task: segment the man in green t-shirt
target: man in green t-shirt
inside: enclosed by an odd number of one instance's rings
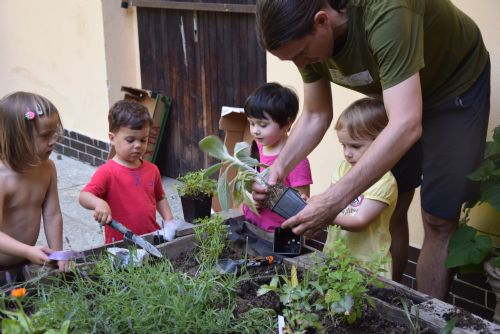
[[[269,184],[279,180],[316,147],[326,132],[333,118],[333,104],[330,86],[331,82],[383,100],[390,122],[362,158],[342,180],[319,195],[311,197],[305,209],[284,223],[296,233],[311,236],[324,229],[350,202],[391,169],[398,182],[398,203],[391,222],[393,269],[395,279],[400,281],[407,259],[408,239],[407,212],[416,187],[421,186],[422,213],[425,236],[417,267],[417,285],[419,290],[441,299],[445,299],[452,276],[444,266],[448,242],[457,225],[462,203],[475,193],[465,176],[477,167],[483,155],[489,114],[490,84],[489,57],[477,25],[448,0],[257,0],[256,24],[261,45],[279,59],[293,61],[300,71],[304,82],[304,108],[284,148],[271,168]],[[264,187],[254,184],[254,199],[260,201],[266,196]]]

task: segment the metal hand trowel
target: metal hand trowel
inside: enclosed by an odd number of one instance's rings
[[[109,226],[123,234],[125,238],[146,251],[150,254],[159,258],[163,258],[163,256],[157,248],[139,236],[135,234],[130,230],[120,223],[114,220],[112,220]]]

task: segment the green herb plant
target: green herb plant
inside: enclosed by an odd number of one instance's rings
[[[189,172],[183,176],[177,178],[178,182],[179,181],[183,183],[177,186],[176,187],[178,192],[180,196],[193,198],[206,197],[211,197],[215,195],[217,190],[217,185],[216,181],[207,177],[204,169],[196,171]]]
[[[219,175],[217,190],[219,201],[223,210],[228,210],[230,207],[230,202],[231,194],[235,205],[245,203],[252,211],[257,212],[254,202],[251,196],[251,188],[254,181],[268,185],[265,176],[269,170],[267,169],[260,173],[255,169],[260,166],[267,167],[255,159],[250,156],[250,148],[247,142],[239,142],[235,144],[234,150],[234,154],[231,156],[222,141],[216,136],[211,135],[206,137],[200,141],[199,145],[202,150],[217,159],[222,161],[206,169],[206,175],[210,175],[224,167],[226,168]],[[228,172],[232,168],[237,169],[237,174],[232,180],[228,181]]]
[[[373,301],[368,294],[368,286],[381,286],[382,284],[377,278],[377,274],[383,271],[383,267],[387,263],[388,259],[385,251],[373,255],[372,260],[368,263],[363,263],[361,270],[359,261],[353,256],[346,242],[346,238],[339,233],[341,227],[335,226],[338,236],[331,245],[328,245],[328,250],[325,254],[324,258],[317,257],[316,263],[309,268],[315,280],[315,287],[320,296],[318,301],[330,316],[352,323],[361,318],[366,304],[374,307]]]
[[[283,314],[286,320],[286,332],[292,334],[300,334],[312,329],[320,330],[322,328],[318,313],[321,309],[321,305],[316,302],[317,294],[314,287],[314,282],[310,281],[307,272],[302,280],[299,281],[296,268],[294,264],[291,270],[290,279],[286,275],[273,277],[269,285],[262,285],[256,294],[260,296],[272,291],[279,294],[280,300],[284,307]]]
[[[274,319],[274,311],[266,309],[253,309],[252,312],[236,315],[236,293],[238,278],[232,275],[193,275],[175,271],[169,260],[158,262],[148,262],[139,267],[130,265],[123,269],[117,269],[109,258],[101,258],[90,271],[77,271],[70,273],[72,277],[62,276],[54,277],[50,285],[38,285],[38,293],[30,299],[30,303],[37,311],[37,317],[33,319],[33,328],[57,328],[66,321],[70,321],[69,332],[74,333],[271,333],[269,329]],[[260,321],[255,322],[256,315]]]
[[[298,283],[293,266],[291,278],[277,275],[273,278],[270,284],[261,286],[258,292],[259,296],[270,291],[278,293],[284,308],[283,313],[289,326],[293,333],[302,333],[308,328],[321,329],[321,324],[318,320],[316,312],[323,310],[335,321],[345,321],[351,324],[362,317],[365,305],[375,306],[368,292],[368,286],[383,286],[377,278],[377,273],[381,272],[388,259],[384,252],[374,255],[372,260],[369,264],[364,263],[364,269],[359,268],[359,261],[352,255],[350,250],[347,246],[345,237],[339,236],[330,247],[332,249],[321,257],[317,256],[314,262],[304,273],[304,279]]]
[[[65,334],[69,333],[70,320],[63,321],[59,329],[55,329],[42,322],[36,322],[40,312],[38,312],[32,315],[27,315],[21,301],[19,298],[10,298],[3,294],[0,297],[0,311],[1,333],[8,334]],[[9,309],[7,305],[9,301],[15,305],[16,309]]]
[[[481,264],[487,259],[492,258],[493,266],[500,267],[500,256],[493,251],[494,249],[491,237],[488,233],[480,231],[469,225],[470,221],[470,211],[477,203],[488,203],[495,211],[500,212],[500,125],[494,129],[493,140],[486,143],[485,157],[481,165],[472,173],[467,176],[470,180],[479,182],[480,190],[480,196],[478,200],[467,202],[464,207],[463,211],[464,215],[460,222],[459,227],[454,233],[448,245],[448,256],[446,262],[447,268],[453,268],[458,267],[464,271],[473,271],[482,270]],[[500,220],[495,223],[500,225]]]
[[[197,220],[197,223],[194,228],[195,239],[198,245],[198,250],[196,256],[201,267],[206,268],[212,268],[216,263],[227,244],[227,240],[229,233],[227,226],[224,223],[224,219],[219,215],[213,215],[212,217],[202,218]]]

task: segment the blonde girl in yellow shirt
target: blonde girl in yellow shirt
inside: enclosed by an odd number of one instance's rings
[[[384,176],[349,204],[335,219],[331,225],[339,225],[342,231],[328,227],[328,236],[325,245],[325,252],[331,251],[331,246],[339,233],[346,236],[347,244],[353,254],[360,262],[361,266],[372,259],[372,254],[383,252],[389,259],[384,268],[382,275],[388,278],[392,278],[392,264],[390,252],[391,238],[389,229],[390,219],[397,201],[397,183],[391,172],[387,172]],[[335,127],[339,141],[342,145],[345,159],[338,165],[333,174],[332,180],[334,184],[347,174],[350,170],[362,157],[364,153],[387,124],[388,120],[384,106],[381,101],[370,98],[364,98],[354,102],[340,115]]]

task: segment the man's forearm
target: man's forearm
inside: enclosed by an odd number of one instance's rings
[[[328,115],[324,114],[302,114],[299,118],[296,125],[290,135],[285,146],[280,153],[274,164],[278,163],[284,170],[287,176],[299,162],[305,159],[308,155],[321,141],[329,126]]]
[[[340,201],[343,207],[347,206],[351,201],[377,181],[395,165],[412,145],[418,140],[420,133],[418,130],[408,130],[402,127],[395,127],[393,128],[389,125],[376,139],[358,162],[353,167],[348,174],[343,177],[340,181],[327,190],[334,199],[335,202]]]

